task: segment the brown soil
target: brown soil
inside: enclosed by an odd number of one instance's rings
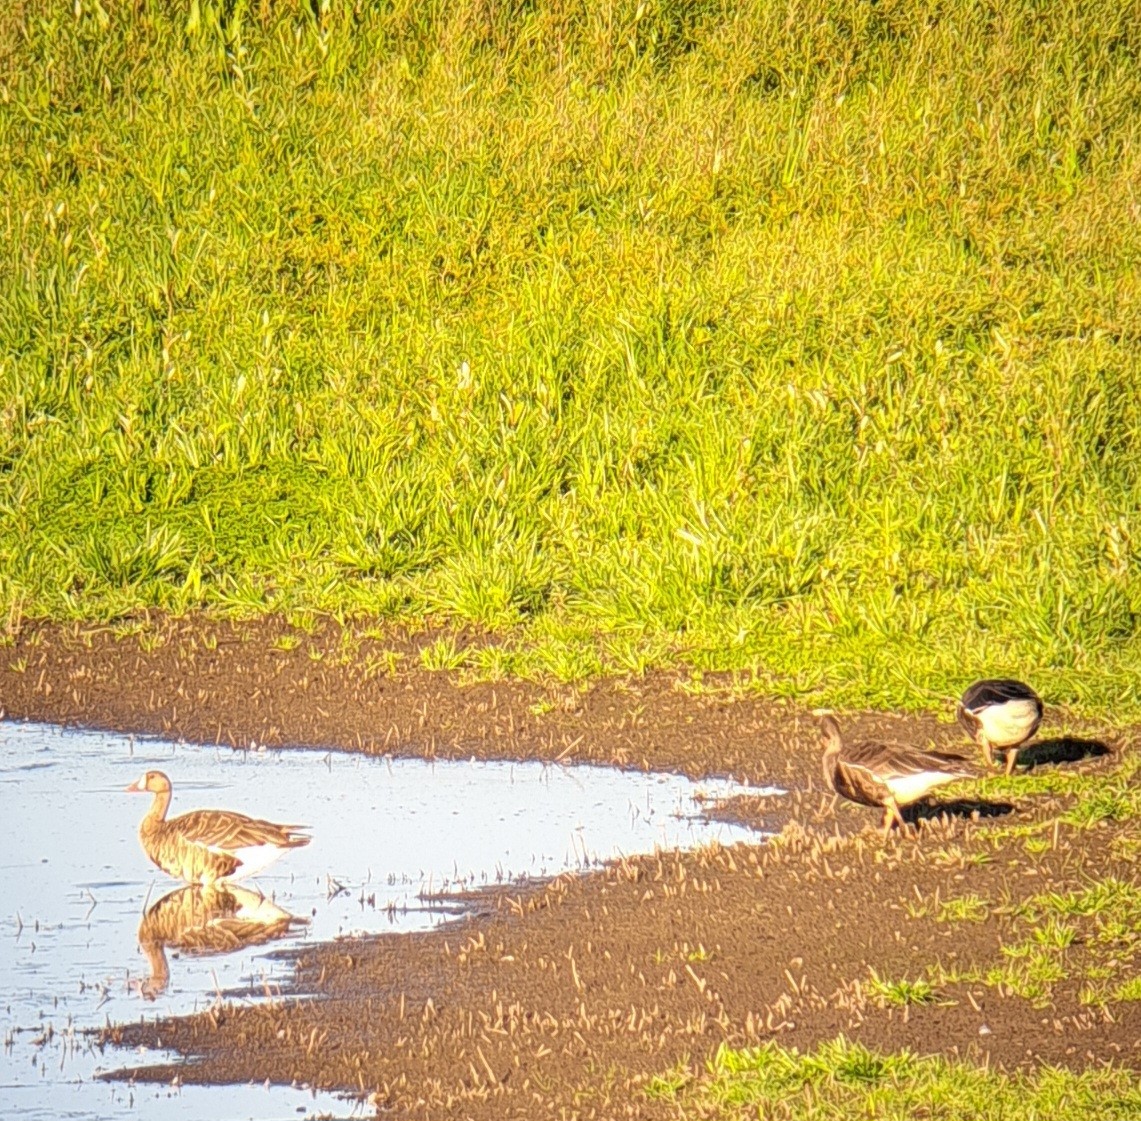
[[[170,1047],[195,1061],[178,1072],[197,1081],[275,1080],[364,1093],[399,1117],[666,1117],[676,1108],[645,1097],[646,1080],[680,1063],[698,1067],[723,1042],[740,1045],[773,1038],[803,1047],[843,1033],[870,1046],[962,1055],[1008,1066],[1042,1061],[1078,1066],[1114,1061],[1141,1066],[1141,1008],[1115,1004],[1112,1018],[1081,1004],[1076,985],[1061,984],[1045,1008],[983,984],[948,986],[937,1004],[881,1009],[865,988],[873,970],[886,979],[916,978],[934,961],[964,969],[997,963],[1014,919],[993,912],[985,922],[949,924],[907,908],[910,901],[975,894],[990,899],[1081,887],[1093,874],[1134,881],[1133,867],[1111,855],[1112,828],[1055,831],[1052,847],[1032,855],[1019,846],[994,853],[975,820],[992,815],[1025,824],[1059,809],[1042,798],[990,805],[943,804],[944,817],[921,812],[920,832],[882,843],[872,830],[879,813],[834,801],[820,786],[814,718],[793,706],[724,694],[692,696],[672,674],[594,684],[590,689],[511,682],[460,684],[453,674],[424,672],[411,655],[389,676],[369,672],[385,649],[415,654],[425,637],[351,638],[332,626],[306,636],[277,621],[233,625],[196,619],[158,624],[125,639],[106,630],[30,627],[0,655],[0,696],[9,716],[232,744],[307,745],[407,755],[590,761],[778,783],[793,791],[791,798],[745,801],[728,812],[785,832],[778,844],[635,859],[599,873],[481,897],[478,914],[431,932],[360,939],[307,948],[298,960],[297,988],[325,999],[274,1001],[108,1032],[114,1042]],[[845,731],[965,748],[960,732],[932,717],[856,714],[844,719]],[[1086,758],[1079,741],[1051,739],[1048,726],[1034,759],[1087,768],[1109,767],[1110,758]],[[173,1071],[151,1068],[142,1077],[170,1077]],[[979,864],[971,856],[984,849],[995,858]]]

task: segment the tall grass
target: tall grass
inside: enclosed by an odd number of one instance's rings
[[[310,609],[385,617],[440,616],[512,631],[553,658],[590,668],[675,662],[752,669],[760,686],[854,702],[925,704],[982,670],[1026,672],[1055,700],[1141,713],[1141,26],[1134,5],[825,0],[513,0],[396,0],[389,4],[11,0],[0,20],[0,412],[0,604],[28,615],[107,618],[146,605],[243,611]]]

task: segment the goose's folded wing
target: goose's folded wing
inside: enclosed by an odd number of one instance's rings
[[[907,746],[871,744],[858,746],[851,759],[845,760],[851,772],[861,770],[871,776],[901,804],[908,804],[926,796],[934,788],[957,779],[968,777],[974,773],[973,766],[958,756],[929,752]]]
[[[296,832],[301,827],[281,825],[231,812],[214,810],[200,810],[181,815],[170,823],[186,840],[216,851],[230,853],[240,849],[251,848],[267,845],[278,847],[290,847],[305,843],[309,840]]]
[[[1007,704],[1012,701],[1028,701],[1036,704],[1040,703],[1036,693],[1028,686],[1020,682],[1012,680],[995,680],[980,682],[973,686],[963,695],[962,706],[969,711],[976,712],[987,707]]]
[[[870,743],[855,744],[844,752],[843,761],[847,765],[864,771],[882,782],[894,778],[909,778],[927,774],[941,774],[968,777],[975,773],[975,769],[969,760],[957,755],[925,751],[906,745]]]

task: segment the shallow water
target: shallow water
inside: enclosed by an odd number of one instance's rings
[[[0,722],[0,988],[0,1022],[6,1043],[0,1056],[0,1116],[24,1118],[161,1118],[165,1121],[301,1117],[312,1111],[351,1115],[354,1103],[290,1087],[161,1087],[91,1081],[98,1072],[168,1057],[93,1048],[84,1030],[133,1019],[189,1012],[226,999],[255,999],[289,980],[291,965],[270,956],[272,951],[344,935],[425,928],[455,916],[455,909],[431,900],[440,893],[591,866],[618,856],[720,840],[723,844],[757,836],[744,828],[706,820],[694,795],[721,798],[744,789],[729,782],[691,783],[680,776],[534,763],[431,762],[311,751],[235,752],[108,734]],[[141,851],[135,832],[151,796],[125,794],[124,788],[147,769],[163,769],[175,784],[171,814],[212,805],[312,827],[313,841],[235,889],[209,893],[185,889],[152,866]]]

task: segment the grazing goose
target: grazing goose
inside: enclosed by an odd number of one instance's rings
[[[824,749],[823,766],[825,781],[841,796],[860,804],[884,807],[884,840],[889,836],[893,823],[904,824],[899,807],[920,800],[936,787],[974,774],[969,761],[958,756],[921,750],[910,746],[865,742],[844,746],[836,719],[826,715],[821,722],[821,736]]]
[[[1043,702],[1031,687],[1017,680],[997,679],[976,681],[964,693],[958,709],[958,719],[982,749],[988,765],[994,765],[994,749],[1006,750],[1005,773],[1010,776],[1017,760],[1018,748],[1037,732],[1043,713]]]
[[[230,884],[205,886],[191,885],[176,889],[155,902],[145,911],[138,930],[139,945],[148,959],[151,975],[138,986],[145,999],[153,1000],[166,989],[169,982],[169,969],[166,954],[168,948],[202,956],[226,953],[265,943],[285,935],[296,925],[303,925],[305,920],[298,919],[258,893]]]
[[[139,829],[140,842],[148,857],[165,872],[188,883],[212,884],[216,881],[241,878],[264,869],[287,850],[309,844],[310,838],[300,831],[304,826],[281,825],[223,810],[201,810],[189,812],[168,821],[166,815],[171,799],[171,784],[166,775],[158,771],[149,771],[127,788],[127,792],[150,792],[156,796]]]

